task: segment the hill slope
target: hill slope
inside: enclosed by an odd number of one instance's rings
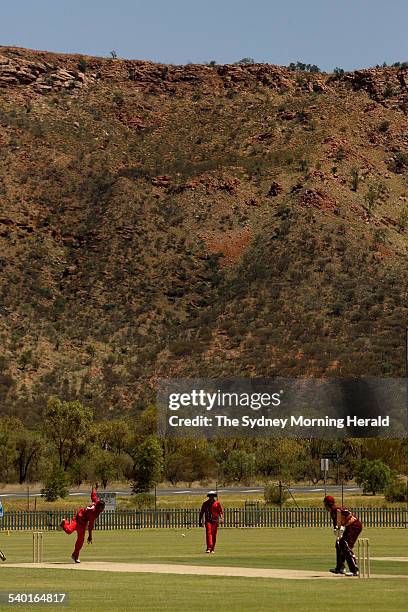
[[[142,62],[62,55],[0,47],[0,213],[1,319],[0,399],[3,413],[13,412],[35,423],[47,397],[55,392],[67,399],[78,397],[102,416],[132,411],[153,398],[156,379],[165,376],[270,376],[275,375],[402,376],[405,368],[404,336],[408,318],[407,284],[408,208],[408,69],[402,68],[364,70],[343,75],[307,74],[267,65],[231,66],[168,66]]]

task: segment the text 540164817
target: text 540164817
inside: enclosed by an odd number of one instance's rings
[[[22,592],[16,591],[12,592],[0,592],[0,604],[24,604],[26,605],[31,604],[35,605],[53,604],[66,604],[68,600],[67,593],[45,592]]]

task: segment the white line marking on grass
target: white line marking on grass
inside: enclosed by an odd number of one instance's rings
[[[376,561],[385,561],[404,562],[408,562],[408,557],[372,557],[371,560]]]

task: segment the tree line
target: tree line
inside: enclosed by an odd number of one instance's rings
[[[63,495],[70,485],[78,486],[85,482],[99,481],[105,489],[111,481],[127,481],[135,493],[147,492],[160,482],[166,480],[175,485],[179,482],[249,483],[255,480],[267,482],[279,479],[285,482],[305,481],[317,484],[322,478],[320,459],[325,452],[333,453],[338,459],[331,464],[330,480],[338,483],[354,479],[369,491],[375,493],[398,481],[397,475],[408,475],[408,440],[355,439],[333,440],[304,439],[220,438],[210,441],[202,439],[159,439],[156,434],[157,427],[155,406],[148,406],[135,417],[126,417],[109,420],[96,420],[92,411],[78,401],[65,401],[53,396],[49,401],[43,413],[41,426],[30,430],[19,418],[7,416],[0,417],[0,483],[19,483],[44,482],[44,493],[49,500]]]

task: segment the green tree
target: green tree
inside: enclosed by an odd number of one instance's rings
[[[58,455],[59,467],[67,470],[76,458],[85,452],[87,443],[91,435],[91,427],[93,418],[92,411],[84,406],[78,401],[65,402],[56,397],[49,399],[47,407],[44,413],[44,431],[47,437],[55,447]]]
[[[238,482],[249,479],[255,473],[255,457],[253,453],[249,453],[243,450],[235,449],[228,456],[224,464],[224,472],[227,479]]]
[[[165,463],[165,471],[166,477],[174,484],[180,481],[187,481],[190,486],[193,481],[210,478],[216,474],[216,463],[213,452],[206,441],[200,440],[183,440],[176,449],[167,455]]]
[[[95,480],[101,482],[105,490],[108,484],[108,483],[112,481],[118,477],[118,470],[117,457],[112,453],[108,451],[99,452],[94,461],[94,472]]]
[[[17,481],[16,462],[18,456],[15,443],[15,436],[23,427],[22,421],[15,417],[4,417],[0,419],[0,481],[8,483]]]
[[[165,477],[174,485],[181,481],[192,483],[194,480],[194,470],[192,458],[179,451],[176,451],[167,457],[165,465]]]
[[[302,479],[304,476],[301,470],[307,458],[305,443],[297,440],[285,439],[283,440],[271,439],[269,440],[259,440],[256,445],[256,448],[247,447],[245,450],[249,453],[255,450],[255,473],[269,480],[273,477],[278,477],[285,481],[297,478],[301,474]]]
[[[67,474],[71,484],[79,487],[83,482],[95,480],[94,475],[94,467],[93,462],[96,448],[91,447],[88,452],[82,454],[74,458],[67,469]]]
[[[102,421],[94,425],[93,432],[93,438],[98,446],[104,450],[108,450],[118,455],[120,455],[125,452],[131,442],[132,432],[129,422],[124,418],[107,421]]]
[[[65,498],[68,494],[68,488],[70,483],[67,475],[65,471],[59,467],[54,467],[54,468],[47,478],[44,484],[44,488],[41,490],[41,494],[46,500],[51,502],[56,500],[60,497]]]
[[[40,434],[22,427],[15,433],[14,440],[16,454],[15,463],[17,468],[19,483],[22,484],[28,479],[33,480],[35,475],[34,468],[45,451],[45,441]]]
[[[133,483],[132,488],[133,492],[138,493],[148,492],[161,480],[163,469],[163,453],[161,445],[155,436],[150,435],[139,444],[137,440],[134,447],[130,451],[134,464],[133,468],[132,477]]]
[[[16,417],[5,417],[0,420],[0,480],[7,482],[17,481],[21,484],[28,480],[33,480],[37,475],[36,471],[37,465],[41,458],[45,453],[45,441],[39,433],[26,428],[22,421]]]
[[[138,418],[135,425],[135,435],[142,437],[153,435],[157,432],[157,409],[155,405],[150,405],[146,408],[145,408]]]
[[[277,476],[280,472],[280,467],[278,443],[276,440],[270,440],[264,441],[262,440],[256,451],[256,472],[267,478],[274,476]]]
[[[372,460],[364,459],[356,466],[355,478],[357,485],[363,487],[364,492],[370,492],[374,495],[378,492],[383,491],[391,482],[393,478],[393,474],[389,466],[379,459]]]

